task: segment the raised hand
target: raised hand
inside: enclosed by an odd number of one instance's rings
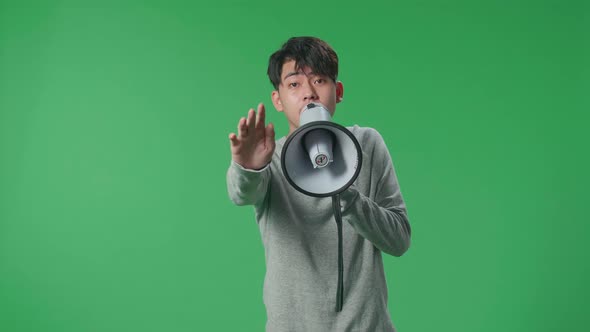
[[[272,123],[265,125],[265,107],[261,102],[258,106],[257,113],[252,108],[248,112],[247,118],[242,117],[238,123],[238,136],[234,133],[229,134],[231,152],[233,161],[245,168],[255,170],[260,169],[267,165],[270,161],[275,148],[275,134],[274,127]]]

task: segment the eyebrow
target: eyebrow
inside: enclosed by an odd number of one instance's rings
[[[311,76],[318,75],[314,72],[311,72],[307,74],[305,74],[301,71],[298,71],[294,72],[290,72],[282,79],[285,80],[292,76],[298,75],[302,75]]]

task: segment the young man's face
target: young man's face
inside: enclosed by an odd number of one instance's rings
[[[313,73],[311,69],[306,67],[299,71],[295,71],[295,61],[291,60],[284,63],[282,67],[281,80],[278,89],[272,92],[272,100],[275,107],[279,112],[284,112],[289,124],[289,134],[299,127],[299,117],[301,112],[308,103],[313,102],[318,102],[324,105],[333,116],[336,104],[342,100],[343,92],[343,87],[341,82],[334,82],[331,78]]]

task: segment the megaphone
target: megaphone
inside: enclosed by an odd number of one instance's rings
[[[295,189],[307,195],[317,197],[327,197],[336,195],[347,189],[357,178],[361,168],[362,160],[362,151],[358,141],[350,131],[341,125],[332,122],[330,114],[322,104],[316,103],[308,103],[300,115],[300,127],[288,137],[283,147],[281,157],[282,170],[288,181]]]
[[[359,142],[349,130],[331,121],[331,115],[321,103],[308,103],[300,114],[300,127],[289,135],[283,147],[281,155],[281,167],[288,182],[297,190],[307,195],[315,197],[332,197],[332,202],[338,233],[338,279],[336,301],[336,311],[341,312],[343,305],[343,263],[341,206],[339,194],[348,188],[357,178],[362,165],[362,152]]]

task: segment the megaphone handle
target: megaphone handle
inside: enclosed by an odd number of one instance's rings
[[[338,282],[337,287],[336,308],[336,312],[341,312],[343,305],[343,290],[344,292],[343,283],[343,255],[342,232],[342,221],[340,199],[340,195],[339,194],[332,196],[333,208],[338,231]]]

